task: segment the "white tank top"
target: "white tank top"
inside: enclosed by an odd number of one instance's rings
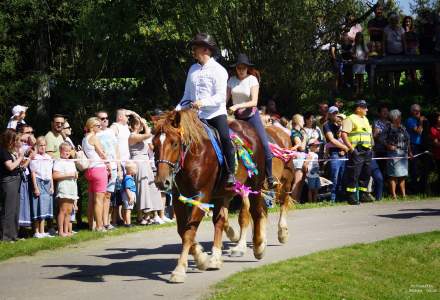
[[[114,123],[118,131],[116,135],[118,142],[119,149],[120,155],[120,159],[124,161],[125,160],[129,160],[130,158],[129,145],[128,140],[130,135],[130,131],[128,125],[122,125],[118,123]],[[125,162],[122,162],[123,165],[125,165]]]
[[[88,142],[88,138],[86,137],[84,137],[82,141],[82,148],[84,152],[88,159],[90,159],[93,161],[90,161],[89,168],[105,167],[105,163],[104,162],[96,161],[101,159],[97,153],[94,146],[93,146]]]

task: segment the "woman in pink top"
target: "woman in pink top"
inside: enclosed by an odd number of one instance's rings
[[[433,125],[430,130],[430,134],[432,142],[432,150],[433,158],[434,158],[437,171],[438,172],[435,173],[440,174],[440,114],[438,111],[434,116],[433,121]],[[440,179],[438,176],[437,179],[437,184],[435,185],[437,188],[440,187]]]

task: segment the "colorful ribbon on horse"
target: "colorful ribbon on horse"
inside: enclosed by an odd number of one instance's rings
[[[241,160],[248,172],[248,176],[251,177],[254,175],[258,175],[258,168],[257,170],[256,165],[253,161],[251,155],[253,155],[253,153],[249,146],[244,143],[243,140],[234,133],[231,133],[230,136],[232,141],[235,145],[237,150],[236,153]],[[238,167],[238,164],[236,164],[236,167]]]
[[[183,203],[189,206],[195,206],[197,207],[206,213],[209,213],[210,209],[213,208],[214,208],[214,204],[207,203],[203,203],[197,200],[195,200],[195,198],[199,198],[203,196],[203,194],[198,194],[192,197],[186,197],[182,195],[180,195],[178,199]]]
[[[269,142],[269,146],[274,157],[278,158],[282,160],[286,163],[293,159],[298,158],[305,158],[306,154],[302,152],[299,152],[291,150],[286,148],[282,148],[276,144],[270,143]]]
[[[235,192],[243,198],[244,197],[248,197],[250,193],[251,194],[260,194],[260,192],[251,190],[251,188],[239,182],[240,181],[235,181],[233,187],[232,187],[234,191]]]

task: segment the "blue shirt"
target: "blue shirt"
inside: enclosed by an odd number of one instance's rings
[[[128,189],[134,193],[136,193],[136,185],[134,180],[132,176],[130,175],[125,175],[124,179],[123,180],[123,187],[124,189]]]
[[[414,130],[414,128],[419,126],[420,124],[419,120],[413,117],[411,117],[406,121],[406,125],[405,126],[410,136],[410,143],[413,144],[420,145],[422,140],[422,135],[418,133]]]

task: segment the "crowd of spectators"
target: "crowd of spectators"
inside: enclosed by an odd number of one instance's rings
[[[337,93],[342,87],[354,87],[354,95],[359,97],[363,92],[365,75],[370,72],[365,63],[370,59],[382,58],[386,56],[440,55],[440,13],[428,10],[421,11],[416,20],[409,16],[402,16],[395,12],[389,12],[385,17],[383,6],[379,4],[375,6],[374,15],[367,23],[367,34],[365,34],[362,25],[356,22],[355,16],[351,13],[346,14],[345,24],[339,40],[329,47],[335,80],[334,88]],[[413,81],[417,80],[415,68],[401,66],[402,70],[389,73],[385,81],[390,86],[398,87],[400,83],[401,73],[405,70],[407,79]],[[440,75],[435,72],[423,71],[422,75],[425,82],[432,84],[434,79],[438,82]]]
[[[79,203],[82,199],[78,181],[82,170],[87,183],[88,194],[87,201],[87,217],[90,230],[103,232],[114,229],[118,226],[131,227],[131,212],[136,208],[138,225],[159,224],[173,221],[172,211],[168,217],[165,213],[166,196],[156,188],[154,181],[151,130],[146,121],[133,111],[122,109],[117,110],[115,122],[109,127],[109,114],[105,111],[100,111],[86,121],[84,128],[85,133],[80,146],[71,141],[72,130],[65,116],[61,115],[54,115],[51,122],[51,129],[44,135],[35,137],[33,129],[25,120],[27,107],[17,105],[12,110],[12,114],[6,130],[2,132],[0,142],[0,240],[13,242],[21,238],[20,229],[32,228],[32,237],[37,238],[45,238],[54,236],[69,237],[76,233],[72,228],[72,224],[76,219]],[[85,157],[85,162],[80,159],[72,160],[78,157]]]
[[[432,123],[422,114],[420,105],[414,103],[407,111],[410,115],[404,122],[402,118],[402,112],[398,109],[389,110],[388,105],[379,105],[376,111],[370,111],[368,116],[371,120],[372,134],[374,141],[369,190],[376,200],[382,200],[384,193],[384,188],[388,186],[388,196],[396,200],[399,196],[407,197],[407,180],[411,182],[409,192],[413,194],[425,194],[429,189],[436,193],[438,184],[428,184],[428,177],[430,170],[440,174],[440,113],[433,114]],[[262,117],[265,122],[266,126],[273,125],[288,129],[292,143],[292,150],[305,153],[301,158],[293,160],[294,179],[293,179],[292,198],[298,201],[316,201],[317,197],[313,195],[313,191],[316,187],[315,181],[310,179],[310,174],[316,174],[316,164],[307,163],[319,159],[319,173],[322,185],[320,192],[321,200],[346,201],[344,172],[349,149],[341,138],[342,123],[348,117],[348,111],[343,111],[343,102],[339,100],[332,107],[325,103],[319,103],[317,116],[312,112],[307,112],[303,115],[295,114],[287,125],[281,125],[279,113],[264,114],[262,110]],[[312,187],[309,193],[303,192],[303,185],[309,188]],[[440,182],[439,175],[435,179]]]

